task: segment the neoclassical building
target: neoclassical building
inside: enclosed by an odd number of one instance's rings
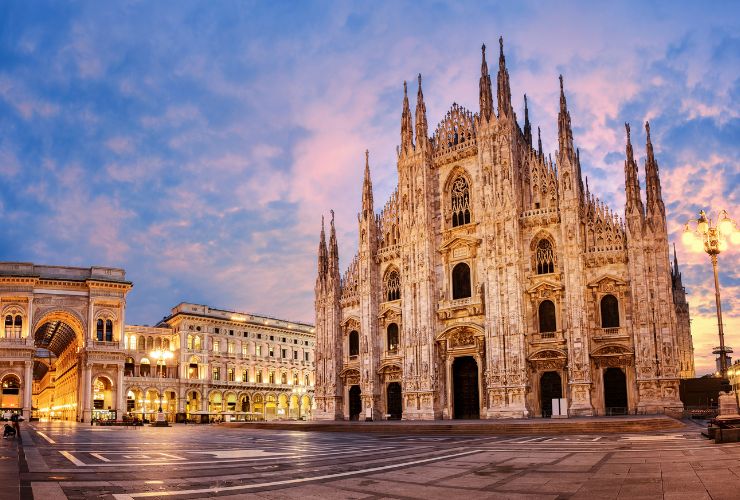
[[[120,419],[127,414],[151,420],[159,410],[160,400],[168,420],[230,418],[246,419],[310,418],[313,403],[314,329],[312,325],[251,314],[211,308],[204,305],[181,303],[155,327],[125,325],[126,297],[132,286],[121,269],[99,267],[85,268],[34,265],[30,263],[0,263],[0,382],[2,386],[0,409],[22,412],[26,418],[89,421],[93,418]]]
[[[677,264],[670,266],[665,210],[658,171],[648,123],[643,198],[629,129],[626,125],[625,189],[626,203],[623,217],[608,207],[590,191],[573,138],[571,122],[561,76],[558,122],[558,150],[553,157],[544,153],[539,134],[535,145],[525,95],[524,122],[521,128],[512,106],[509,79],[501,42],[495,101],[483,46],[478,112],[454,104],[430,136],[420,77],[413,116],[404,83],[397,189],[377,214],[366,152],[361,211],[358,215],[359,250],[341,277],[333,211],[328,245],[322,221],[315,292],[317,348],[316,419],[388,418],[427,419],[549,416],[554,398],[566,398],[569,415],[600,415],[618,413],[654,413],[681,409],[678,379],[695,375],[688,308]]]

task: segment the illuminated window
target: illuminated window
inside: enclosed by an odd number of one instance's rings
[[[212,380],[217,381],[221,380],[220,379],[220,368],[216,367],[215,366],[212,370]]]
[[[388,351],[392,352],[396,352],[398,348],[399,344],[399,329],[397,323],[390,323],[387,328],[387,345]]]

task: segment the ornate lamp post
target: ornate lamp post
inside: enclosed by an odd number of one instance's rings
[[[301,386],[294,386],[292,389],[292,393],[298,396],[298,402],[297,415],[299,420],[301,416],[300,412],[301,412],[302,395],[306,394],[307,390],[305,387]]]
[[[157,360],[157,364],[160,381],[163,377],[163,370],[166,366],[166,360],[173,358],[173,354],[170,350],[161,348],[151,352],[150,356],[156,360]],[[166,420],[164,417],[162,405],[162,391],[160,386],[158,386],[159,405],[157,419],[157,424],[162,426],[162,422],[166,427]]]
[[[718,272],[718,254],[727,249],[728,245],[728,239],[734,244],[740,243],[740,232],[737,228],[735,221],[730,218],[726,210],[722,210],[719,215],[719,221],[713,227],[712,220],[707,218],[705,211],[701,209],[699,217],[695,222],[691,221],[686,224],[683,235],[683,242],[694,251],[699,252],[704,251],[710,255],[713,268],[714,277],[718,330],[720,345],[712,352],[720,355],[720,378],[725,381],[727,374],[726,354],[732,352],[732,348],[725,346],[724,339]],[[689,226],[696,224],[693,228]]]

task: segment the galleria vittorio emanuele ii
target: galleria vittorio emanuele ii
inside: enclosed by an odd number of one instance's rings
[[[433,131],[429,128],[420,74],[413,114],[404,84],[397,166],[398,188],[376,213],[367,152],[358,225],[358,251],[345,273],[340,274],[337,237],[332,212],[328,245],[322,225],[315,292],[317,348],[316,419],[400,418],[414,420],[438,419],[538,417],[567,412],[571,416],[680,412],[679,379],[695,377],[688,307],[676,259],[671,263],[659,171],[647,122],[643,196],[629,128],[626,124],[624,171],[626,203],[622,217],[590,191],[574,141],[562,75],[558,117],[558,150],[552,155],[544,153],[538,130],[535,138],[525,102],[523,127],[513,109],[508,72],[501,39],[495,101],[484,45],[479,82],[479,108],[472,112],[455,103]],[[566,408],[553,408],[553,400],[564,401]],[[339,208],[337,218],[352,216]]]

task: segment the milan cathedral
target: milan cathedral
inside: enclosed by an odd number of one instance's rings
[[[361,211],[358,215],[359,250],[341,277],[333,211],[327,241],[322,221],[315,292],[316,330],[316,419],[429,419],[546,417],[554,414],[597,415],[680,411],[679,378],[694,377],[693,351],[687,302],[676,260],[671,267],[661,183],[647,122],[644,204],[628,123],[626,127],[625,212],[622,218],[595,197],[583,179],[579,155],[575,144],[561,75],[558,123],[558,150],[553,157],[544,154],[540,137],[535,146],[525,96],[524,125],[520,128],[512,105],[508,73],[501,39],[495,103],[483,45],[477,114],[454,103],[430,138],[420,75],[414,116],[411,111],[405,82],[397,165],[398,186],[378,215],[375,210],[368,157],[366,152]]]

